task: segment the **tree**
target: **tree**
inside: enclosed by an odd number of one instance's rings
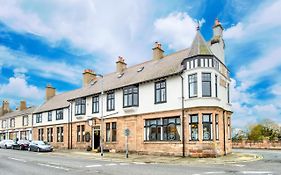
[[[263,140],[264,136],[263,137],[263,132],[264,128],[263,125],[259,124],[255,125],[254,125],[250,127],[250,131],[248,135],[248,139],[250,140],[257,141]]]

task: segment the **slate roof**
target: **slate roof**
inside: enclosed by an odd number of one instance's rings
[[[107,91],[120,88],[121,88],[126,86],[148,81],[176,74],[182,71],[184,67],[180,64],[184,59],[188,57],[189,49],[184,49],[182,50],[165,56],[161,59],[157,60],[150,60],[143,63],[139,64],[129,67],[122,72],[115,72],[105,75],[103,78],[99,78],[89,86],[78,89],[60,94],[57,95],[48,100],[34,111],[34,113],[38,113],[52,110],[62,108],[70,106],[68,100],[72,100],[80,97],[84,97],[92,95],[101,92],[103,86],[103,91]],[[137,70],[143,69],[141,72]]]
[[[188,53],[188,57],[192,57],[198,55],[214,55],[210,49],[207,43],[201,34],[199,30],[198,29],[195,37],[192,43],[189,54]]]
[[[11,112],[4,114],[6,115],[1,116],[0,120],[1,119],[6,119],[11,117],[15,117],[24,115],[28,115],[33,113],[35,111],[36,107],[32,106],[33,107],[28,107],[27,109],[23,110],[22,111],[18,110]]]

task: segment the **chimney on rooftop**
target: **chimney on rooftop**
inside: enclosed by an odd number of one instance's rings
[[[20,101],[20,109],[19,107],[20,111],[26,110],[24,109],[28,108],[26,106],[26,101],[22,100],[24,101]]]
[[[125,63],[125,59],[121,56],[119,56],[117,61],[116,64],[116,71],[118,72],[122,72],[127,68],[127,64]]]
[[[6,114],[6,113],[10,112],[10,109],[8,100],[3,100],[2,105],[2,115]]]
[[[47,101],[56,95],[56,89],[49,84],[46,86],[46,98],[45,96],[46,100]]]
[[[164,57],[164,49],[163,51],[161,43],[157,42],[155,42],[154,45],[153,49],[152,47],[153,53],[153,60],[158,60]]]
[[[89,69],[85,69],[83,73],[83,87],[84,87],[88,86],[91,82],[92,81],[96,79],[96,74],[93,70]]]

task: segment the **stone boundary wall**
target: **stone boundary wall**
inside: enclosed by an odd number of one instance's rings
[[[232,142],[232,146],[233,148],[237,148],[254,149],[270,149],[281,150],[281,141],[271,141],[267,140],[259,141],[255,141],[244,140],[240,141],[234,141]]]

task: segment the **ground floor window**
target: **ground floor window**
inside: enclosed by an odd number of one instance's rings
[[[20,140],[27,140],[27,131],[20,131]]]
[[[113,142],[116,142],[117,138],[117,124],[118,123],[114,122],[109,123],[111,122],[107,123],[106,124],[106,142],[111,142],[109,141]]]
[[[53,128],[47,128],[47,142],[53,142]]]
[[[197,141],[199,140],[198,135],[198,122],[199,124],[198,119],[198,114],[192,114],[194,115],[190,115],[190,120],[189,124],[190,132],[190,140],[193,141]]]
[[[63,142],[64,132],[63,127],[57,127],[57,142]]]
[[[206,141],[212,140],[212,115],[210,114],[203,114],[202,117],[203,134],[203,140]]]
[[[215,116],[215,130],[216,136],[216,140],[219,140],[219,116],[217,113]]]
[[[38,130],[38,140],[43,141],[44,137],[44,130],[45,129],[41,128],[39,129]]]
[[[161,118],[151,119],[145,120],[144,128],[145,132],[145,140],[148,141],[163,141],[161,140],[168,141],[179,141],[180,139],[180,128],[181,124],[180,121],[180,117],[170,117],[168,118]]]
[[[112,122],[112,142],[115,142],[117,139],[117,129],[116,122]]]
[[[77,142],[84,142],[85,140],[85,125],[78,125],[77,128]]]

